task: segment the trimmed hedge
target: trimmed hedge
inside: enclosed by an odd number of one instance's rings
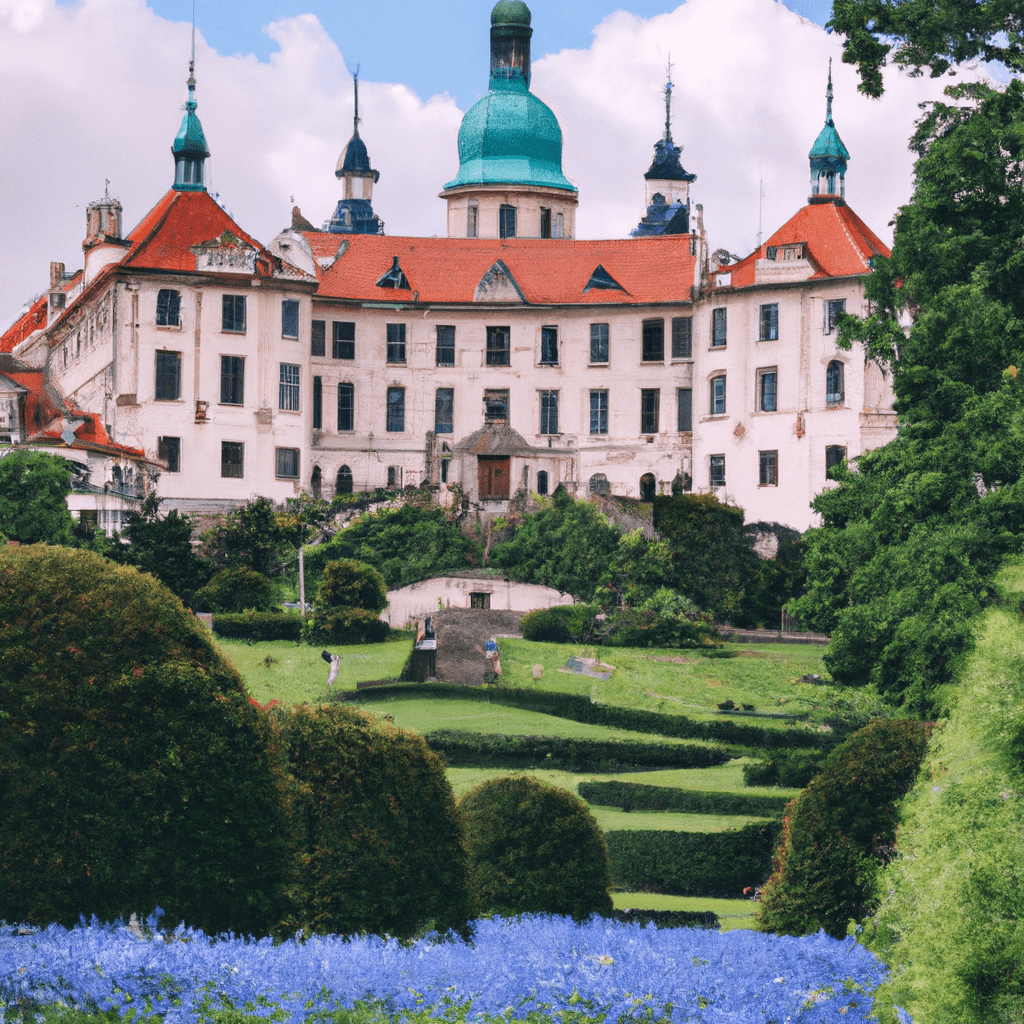
[[[701,739],[763,749],[831,746],[835,742],[830,736],[804,728],[773,729],[726,720],[696,721],[685,716],[595,703],[587,695],[545,691],[528,688],[487,687],[480,688],[440,683],[425,683],[376,688],[372,694],[360,694],[358,699],[375,700],[403,696],[471,700],[535,711],[574,721],[681,739]],[[776,784],[747,782],[749,785]]]
[[[388,623],[380,619],[378,613],[358,608],[340,608],[336,609],[316,609],[305,619],[302,629],[302,640],[315,646],[328,645],[350,645],[385,642],[390,630]]]
[[[784,812],[789,798],[781,796],[769,796],[715,792],[695,791],[618,781],[584,781],[577,788],[580,796],[592,805],[618,807],[625,811],[636,810],[671,811],[700,814],[749,815],[773,817]]]
[[[627,909],[614,911],[612,915],[602,915],[624,923],[638,923],[642,925],[653,923],[657,929],[670,928],[697,928],[718,931],[720,927],[719,915],[711,911],[696,911]]]
[[[800,751],[786,750],[775,750],[766,754],[758,761],[743,766],[744,784],[748,786],[776,786],[803,789],[822,770],[828,755],[827,751],[815,750]]]
[[[689,768],[719,766],[731,757],[724,749],[685,744],[662,744],[637,741],[580,739],[572,737],[555,737],[473,733],[461,730],[436,730],[424,736],[431,749],[444,754],[447,765],[454,767],[528,768],[540,766],[578,771],[623,770],[634,768]]]
[[[297,877],[288,927],[320,933],[348,934],[367,932],[410,939],[425,927],[456,931],[467,939],[471,912],[462,821],[441,760],[417,734],[394,727],[354,708],[325,704],[317,706],[297,705],[270,713],[281,737],[293,782],[291,795],[296,833]]]
[[[303,620],[299,613],[261,612],[246,611],[241,613],[223,614],[213,614],[212,619],[214,633],[220,637],[258,642],[281,640],[299,642]]]
[[[614,887],[633,891],[648,891],[677,895],[740,899],[744,887],[761,885],[771,873],[773,852],[781,831],[781,821],[755,823],[738,830],[714,833],[694,833],[659,831],[613,831],[605,832]]]

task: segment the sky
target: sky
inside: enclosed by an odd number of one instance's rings
[[[808,152],[824,120],[828,59],[833,58],[835,124],[852,156],[847,174],[847,201],[884,241],[891,241],[891,219],[912,192],[912,157],[906,146],[922,101],[938,98],[947,81],[909,77],[890,67],[882,100],[861,97],[855,69],[841,63],[842,37],[826,32],[830,0],[684,0],[579,0],[573,4],[533,0],[533,92],[554,109],[564,133],[563,171],[579,189],[578,238],[624,238],[644,214],[644,174],[663,130],[665,66],[672,59],[674,140],[683,146],[683,165],[695,175],[691,200],[702,205],[709,244],[743,257],[805,203],[809,188]],[[245,231],[266,243],[289,224],[293,203],[317,226],[329,217],[341,192],[333,170],[352,130],[352,71],[360,67],[360,132],[380,177],[372,202],[389,235],[432,236],[446,232],[445,205],[437,193],[458,172],[457,136],[463,113],[488,90],[490,0],[374,4],[349,0],[196,0],[196,67],[198,111],[212,155],[207,164],[207,183]],[[158,202],[174,180],[170,147],[182,118],[191,43],[192,0],[0,0],[0,134],[5,150],[0,180],[0,328],[48,286],[50,261],[81,267],[86,205],[108,191],[122,202],[126,234]]]

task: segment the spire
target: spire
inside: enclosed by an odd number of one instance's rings
[[[671,73],[672,65],[669,53],[666,70],[667,83],[664,90],[666,113],[664,142],[672,143],[671,128],[671,93],[673,86],[671,79]]]
[[[809,153],[811,184],[811,202],[843,201],[845,195],[845,173],[850,154],[842,141],[834,124],[832,111],[833,91],[830,59],[826,95],[826,121]]]
[[[175,161],[175,176],[173,188],[178,191],[205,191],[204,176],[204,162],[210,155],[201,124],[196,114],[197,104],[195,97],[195,23],[193,10],[192,47],[187,84],[189,95],[180,129],[172,145],[172,151]]]
[[[373,186],[379,179],[379,172],[372,169],[366,146],[359,135],[358,80],[360,65],[357,65],[353,78],[354,95],[353,134],[338,160],[334,174],[344,185],[343,197],[339,202],[331,219],[325,224],[324,229],[336,233],[383,234],[383,224],[373,211],[371,203]]]

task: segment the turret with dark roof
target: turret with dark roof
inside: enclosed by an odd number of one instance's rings
[[[323,229],[333,233],[360,234],[383,234],[383,223],[372,210],[372,187],[379,179],[379,172],[371,167],[370,160],[366,146],[359,134],[358,91],[358,67],[353,76],[354,94],[353,134],[338,160],[335,176],[344,183],[344,193],[333,215]]]

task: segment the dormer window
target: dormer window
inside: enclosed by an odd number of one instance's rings
[[[376,287],[393,289],[410,290],[410,285],[406,276],[399,265],[399,260],[398,256],[394,256],[392,266],[387,273],[382,276],[376,283]]]

